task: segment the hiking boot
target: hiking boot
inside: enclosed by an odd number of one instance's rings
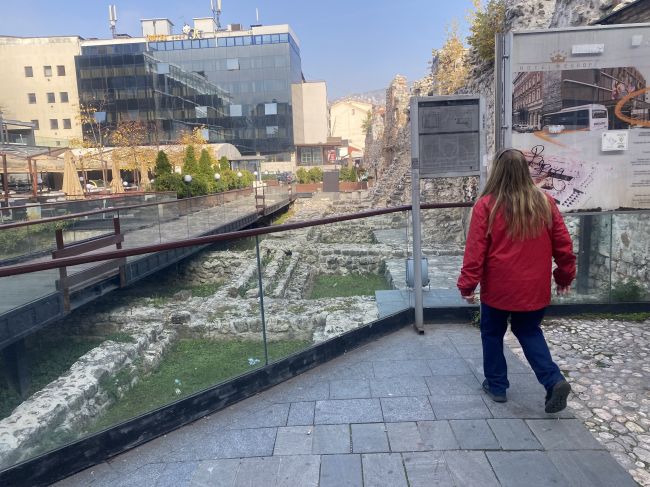
[[[495,402],[499,403],[503,403],[507,402],[507,398],[505,393],[501,394],[494,394],[489,388],[489,384],[488,386],[487,380],[485,380],[482,385],[483,391]]]
[[[554,385],[547,393],[545,403],[545,413],[557,413],[565,409],[567,405],[567,400],[568,396],[571,391],[571,385],[565,380],[561,380]]]

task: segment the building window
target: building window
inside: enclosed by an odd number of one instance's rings
[[[277,103],[268,103],[266,104],[265,105],[265,115],[277,115]]]
[[[66,92],[60,92],[60,102],[63,103],[68,103],[69,101],[68,93]]]
[[[47,103],[55,103],[55,94],[52,92],[48,92],[47,95]]]
[[[310,147],[304,147],[300,149],[300,163],[304,165],[323,165],[323,158],[322,149],[319,147],[312,148]]]
[[[29,104],[35,104],[36,102],[36,94],[34,93],[28,93],[28,100]]]
[[[302,148],[301,151],[301,163],[306,165],[310,165],[312,162],[312,154],[311,149],[306,148]]]
[[[239,70],[240,68],[239,63],[239,59],[235,58],[236,59],[228,59],[226,60],[226,64],[227,70]]]
[[[230,105],[230,116],[233,117],[237,116],[238,117],[242,116],[242,105]]]
[[[65,66],[63,65],[57,65],[57,75],[60,76],[64,76],[66,75]]]
[[[58,130],[58,120],[56,119],[50,119],[50,129],[53,130]]]
[[[25,73],[25,77],[33,77],[33,70],[32,66],[25,66],[24,69]]]
[[[45,66],[43,67],[44,71],[44,76],[47,77],[52,77],[52,66]]]
[[[266,126],[266,133],[267,137],[275,137],[277,136],[279,131],[279,127],[277,126]]]
[[[71,119],[63,119],[63,128],[66,129],[71,129]]]
[[[34,130],[39,130],[39,121],[35,119],[36,120],[31,120],[31,122],[34,126]]]

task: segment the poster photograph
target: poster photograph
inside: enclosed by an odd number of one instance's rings
[[[650,203],[650,56],[643,55],[647,50],[634,50],[624,64],[616,64],[616,60],[599,55],[573,62],[571,53],[576,51],[576,44],[562,46],[558,41],[549,43],[550,48],[545,61],[513,66],[512,79],[512,146],[523,151],[528,160],[531,174],[537,185],[555,199],[562,211],[598,209],[607,210],[622,208],[649,208]],[[601,46],[607,54],[606,44],[587,44]]]

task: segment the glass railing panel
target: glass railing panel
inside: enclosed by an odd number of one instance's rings
[[[185,212],[186,203],[181,199],[176,201],[161,203],[155,206],[157,209],[157,215],[159,226],[159,234],[161,242],[167,242],[187,238],[188,233],[187,226],[188,218]]]
[[[457,282],[462,266],[467,233],[471,216],[471,208],[453,208],[449,209],[429,209],[421,211],[421,238],[422,256],[424,261],[422,265],[424,290],[423,298],[425,307],[453,307],[466,305],[457,288]],[[409,256],[412,256],[413,243],[412,223],[409,227]]]
[[[616,303],[635,302],[645,302],[650,300],[650,271],[648,267],[648,262],[650,258],[650,212],[644,211],[637,212],[616,213],[612,215],[611,254],[605,256],[602,251],[595,257],[601,265],[599,269],[599,276],[607,273],[607,262],[611,273],[611,301]],[[605,257],[609,257],[608,263]]]
[[[391,270],[405,264],[406,253],[405,242],[405,214],[397,213],[266,235],[260,244],[263,268],[264,300],[269,344],[286,343],[286,347],[278,347],[274,360],[371,323],[379,318],[407,308],[407,304],[401,303],[406,299],[395,286]]]
[[[27,274],[0,278],[0,292],[2,296],[0,300],[0,316],[18,309],[23,308],[33,302],[53,295],[57,293],[56,281],[59,279],[59,272],[55,269]],[[0,323],[0,344],[6,340],[8,335],[12,335],[21,331],[24,325],[21,320],[9,319],[6,327]],[[46,311],[48,314],[55,313],[54,307],[50,311],[49,307]],[[0,409],[3,401],[1,391],[0,393]],[[0,369],[3,368],[0,361]],[[48,306],[52,306],[50,302]]]
[[[109,293],[77,312],[26,337],[20,356],[26,359],[31,384],[25,388],[23,400],[9,377],[18,362],[0,365],[0,437],[12,437],[12,443],[0,442],[0,469],[6,468],[101,430],[108,428],[264,366],[266,359],[258,297],[257,259],[253,240],[240,240],[208,249],[196,249],[196,254],[173,268]],[[35,290],[35,283],[46,282],[42,274],[24,274],[25,288]],[[23,428],[19,419],[38,415],[39,428]],[[271,344],[270,351],[285,350],[295,344],[295,340]],[[58,271],[49,271],[51,284],[58,276]],[[10,332],[0,326],[0,341]],[[70,299],[73,305],[78,298],[73,294]],[[6,280],[0,278],[0,289]]]
[[[160,243],[160,226],[158,205],[147,205],[131,208],[123,208],[118,211],[119,215],[121,231],[125,236],[125,247],[130,247],[150,245]]]
[[[56,248],[54,231],[55,232],[56,224],[55,222],[45,225],[27,225],[11,228],[0,228],[0,263],[6,265],[20,261],[30,257],[37,252],[37,249],[46,249],[50,250]]]
[[[552,304],[589,303],[606,303],[610,301],[610,265],[612,229],[612,213],[603,213],[599,214],[564,214],[564,221],[573,242],[573,250],[576,257],[576,277],[567,296],[556,296],[556,282],[552,283]]]
[[[191,236],[199,236],[209,232],[212,228],[212,215],[210,211],[211,196],[203,196],[202,197],[192,198],[189,201],[191,211],[188,216],[188,221],[189,231]]]

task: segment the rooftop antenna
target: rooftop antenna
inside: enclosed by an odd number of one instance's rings
[[[117,20],[116,5],[112,4],[113,5],[109,5],[109,17],[110,29],[112,33],[112,37],[116,39],[116,24]]]
[[[211,0],[211,7],[213,18],[216,24],[218,31],[221,27],[220,20],[220,17],[222,9],[222,1],[220,0]]]
[[[256,24],[259,24],[259,8],[256,7]]]

